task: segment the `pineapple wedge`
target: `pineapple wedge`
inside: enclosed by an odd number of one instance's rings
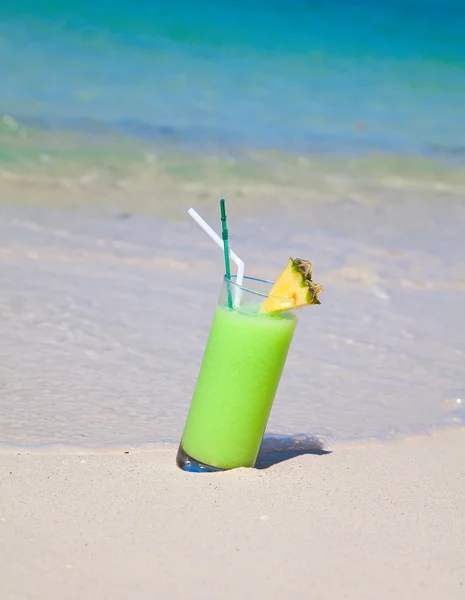
[[[261,308],[262,312],[273,313],[313,304],[320,304],[318,297],[323,288],[320,284],[317,284],[312,281],[312,264],[310,261],[298,258],[294,259],[290,258],[285,268],[272,288],[268,297],[263,303]]]

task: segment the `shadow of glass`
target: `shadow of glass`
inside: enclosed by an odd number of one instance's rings
[[[258,469],[265,469],[284,461],[300,456],[309,454],[323,456],[332,452],[324,449],[324,445],[322,440],[315,436],[306,434],[283,435],[281,434],[268,434],[263,439],[255,466]]]

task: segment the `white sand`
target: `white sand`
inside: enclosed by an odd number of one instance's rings
[[[463,599],[465,595],[465,521],[464,517],[465,477],[465,430],[458,429],[399,441],[336,446],[330,455],[303,455],[262,470],[244,469],[212,475],[183,473],[174,466],[175,449],[171,446],[92,453],[1,450],[0,547],[2,600],[101,600],[170,598],[243,599],[305,597],[315,599]]]

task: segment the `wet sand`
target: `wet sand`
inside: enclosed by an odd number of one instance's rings
[[[1,445],[102,447],[129,443],[137,445],[179,439],[195,383],[223,275],[222,254],[184,212],[180,220],[127,210],[123,213],[84,215],[72,211],[3,206],[0,212],[0,301],[2,341],[0,367]],[[282,212],[281,220],[274,215],[242,217],[239,208],[231,201],[231,244],[245,261],[247,274],[274,279],[291,255],[313,260],[315,280],[323,284],[322,305],[303,309],[269,423],[269,430],[279,434],[308,433],[330,441],[415,434],[438,426],[463,424],[465,407],[453,406],[453,395],[465,389],[464,370],[465,349],[462,322],[465,297],[464,249],[461,240],[462,206],[449,207],[449,213],[426,207],[413,218],[410,204],[354,207],[341,202],[339,207],[307,204],[302,212]],[[214,224],[217,215],[214,205],[201,212]]]
[[[1,483],[0,520],[2,555],[2,595],[5,599],[68,600],[87,598],[103,599],[196,598],[208,599],[265,598],[275,599],[299,596],[346,599],[462,599],[465,588],[463,494],[465,483],[465,430],[459,429],[396,441],[334,445],[327,454],[305,454],[279,462],[279,454],[262,456],[262,469],[243,469],[211,475],[184,473],[175,467],[175,447],[170,445],[138,449],[124,448],[102,452],[51,452],[2,450],[0,454]]]

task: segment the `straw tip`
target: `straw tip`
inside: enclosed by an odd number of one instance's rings
[[[220,203],[221,219],[224,221],[226,218],[225,204],[225,200],[221,198]]]

